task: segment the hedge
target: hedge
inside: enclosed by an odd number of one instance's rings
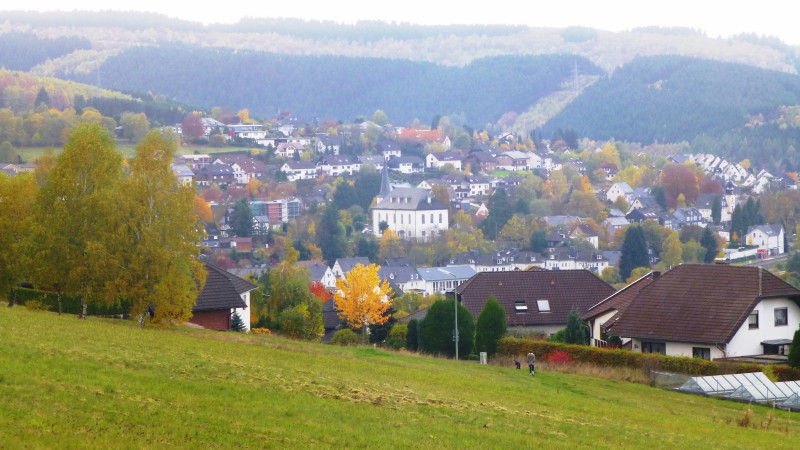
[[[58,297],[56,293],[25,288],[17,288],[16,303],[23,305],[32,300],[36,300],[47,306],[50,311],[56,312],[59,310],[58,305]],[[127,314],[130,312],[131,302],[120,302],[115,304],[87,304],[87,315],[100,316]],[[81,304],[80,303],[80,296],[65,294],[61,294],[62,313],[80,315]]]
[[[739,363],[719,362],[687,357],[679,357],[648,353],[642,353],[618,349],[608,349],[593,347],[507,337],[500,340],[498,347],[498,353],[510,356],[524,355],[531,352],[535,354],[538,359],[545,359],[550,354],[557,351],[565,352],[573,361],[591,363],[601,366],[636,367],[647,370],[673,372],[696,376],[715,375],[730,373],[743,373],[763,370],[760,365],[751,363]],[[784,376],[792,376],[782,369],[780,373],[776,369],[775,374],[781,381],[785,381]],[[800,370],[797,376],[800,380]]]

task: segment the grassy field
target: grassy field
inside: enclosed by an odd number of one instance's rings
[[[292,341],[272,336],[258,336],[179,329],[138,329],[129,322],[109,319],[79,320],[73,317],[0,306],[0,448],[33,447],[245,447],[490,447],[494,448],[561,447],[791,448],[800,433],[800,415],[762,407],[675,393],[638,384],[568,374],[541,372],[532,377],[523,370],[392,353],[368,348],[346,348]],[[746,419],[751,426],[739,426]]]
[[[201,153],[225,153],[234,152],[251,151],[251,148],[243,147],[224,147],[220,148],[210,147],[186,146],[182,146],[177,149],[177,154],[192,154],[196,152]],[[48,147],[19,147],[15,149],[22,159],[27,162],[34,162],[39,156],[43,154]],[[135,144],[132,144],[127,141],[117,141],[115,145],[116,150],[120,152],[127,159],[135,157]],[[52,147],[54,154],[58,154],[62,151],[62,147]],[[260,150],[265,151],[265,149]]]

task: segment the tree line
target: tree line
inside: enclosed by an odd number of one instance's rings
[[[0,295],[8,297],[10,305],[14,304],[16,287],[23,283],[28,283],[41,290],[63,295],[76,295],[80,297],[82,317],[90,304],[108,305],[123,304],[130,305],[128,313],[142,321],[162,324],[187,321],[206,277],[203,265],[197,258],[198,247],[203,229],[194,208],[194,191],[192,187],[179,184],[170,167],[175,151],[174,139],[154,131],[148,134],[137,146],[136,156],[125,166],[107,129],[97,123],[82,123],[71,132],[62,153],[55,157],[47,155],[41,159],[34,173],[0,177],[0,222],[4,231],[0,236]]]

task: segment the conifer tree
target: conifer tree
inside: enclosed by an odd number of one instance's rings
[[[495,355],[497,348],[498,341],[505,335],[507,326],[506,315],[504,310],[494,296],[490,296],[480,314],[476,323],[475,332],[475,343],[477,352],[486,352],[490,358]]]
[[[647,244],[645,236],[640,226],[634,225],[628,228],[625,233],[625,237],[622,245],[619,265],[620,269],[620,275],[622,279],[628,279],[633,269],[639,267],[649,267],[649,257],[647,251]]]
[[[713,262],[716,257],[717,251],[717,240],[714,232],[709,229],[711,228],[705,227],[701,238],[700,243],[706,250],[704,258],[704,263],[709,263]]]
[[[580,320],[580,313],[577,308],[573,308],[568,315],[568,320],[564,335],[564,342],[568,344],[583,345],[588,345],[587,326]]]
[[[794,334],[792,343],[788,357],[788,363],[790,367],[796,368],[800,367],[800,327]]]

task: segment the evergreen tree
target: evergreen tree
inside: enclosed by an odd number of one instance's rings
[[[501,188],[495,191],[490,197],[488,207],[490,212],[488,217],[483,220],[480,225],[481,230],[488,239],[495,240],[500,232],[513,215],[513,210],[505,190]]]
[[[422,341],[422,349],[428,353],[455,356],[455,347],[453,334],[455,317],[455,299],[438,300],[432,304],[426,316],[422,321],[419,336]],[[472,352],[474,336],[474,324],[472,316],[466,308],[458,303],[459,356],[465,356]]]
[[[248,202],[246,198],[243,198],[236,203],[230,216],[230,222],[229,224],[237,237],[248,237],[252,235],[253,216]]]
[[[406,348],[411,351],[417,351],[419,347],[418,346],[418,330],[419,324],[417,319],[411,319],[408,323],[408,328],[406,338]]]
[[[580,313],[577,308],[573,308],[569,313],[568,320],[564,335],[564,342],[568,344],[584,345],[588,345],[588,340],[587,327],[580,318]]]
[[[788,357],[788,363],[790,367],[796,368],[800,367],[800,329],[797,329],[794,334],[792,343]]]
[[[711,217],[714,224],[717,225],[721,222],[721,196],[717,195],[713,199],[711,211]]]
[[[665,190],[660,186],[655,186],[651,191],[656,201],[661,207],[663,210],[667,210],[667,203]]]
[[[712,263],[716,257],[717,251],[717,240],[714,232],[710,228],[706,227],[703,232],[700,243],[706,250],[704,258],[704,263]]]
[[[476,351],[481,352],[486,352],[490,358],[496,354],[498,341],[505,335],[507,327],[506,315],[504,310],[494,296],[490,296],[480,314],[476,323],[475,332],[475,339]]]
[[[394,317],[396,311],[392,306],[385,312],[389,317],[387,321],[381,324],[371,324],[368,326],[369,330],[369,339],[370,343],[377,343],[379,344],[384,342],[388,336],[391,329],[398,320]]]
[[[38,107],[40,105],[50,106],[50,99],[49,95],[43,86],[38,92],[34,103],[34,106]]]
[[[316,229],[317,245],[322,251],[324,259],[331,265],[338,259],[345,255],[345,233],[344,228],[340,222],[340,217],[339,212],[335,205],[329,204],[323,209],[321,218]]]
[[[530,247],[533,252],[541,253],[545,251],[547,247],[547,236],[545,230],[536,230],[531,234],[530,243]]]
[[[245,324],[238,312],[234,312],[234,313],[231,317],[231,331],[242,332],[246,330]]]
[[[645,236],[640,226],[636,225],[632,225],[626,231],[622,245],[619,265],[621,278],[625,280],[629,278],[632,271],[638,267],[649,267],[649,257],[647,251],[647,245]]]

